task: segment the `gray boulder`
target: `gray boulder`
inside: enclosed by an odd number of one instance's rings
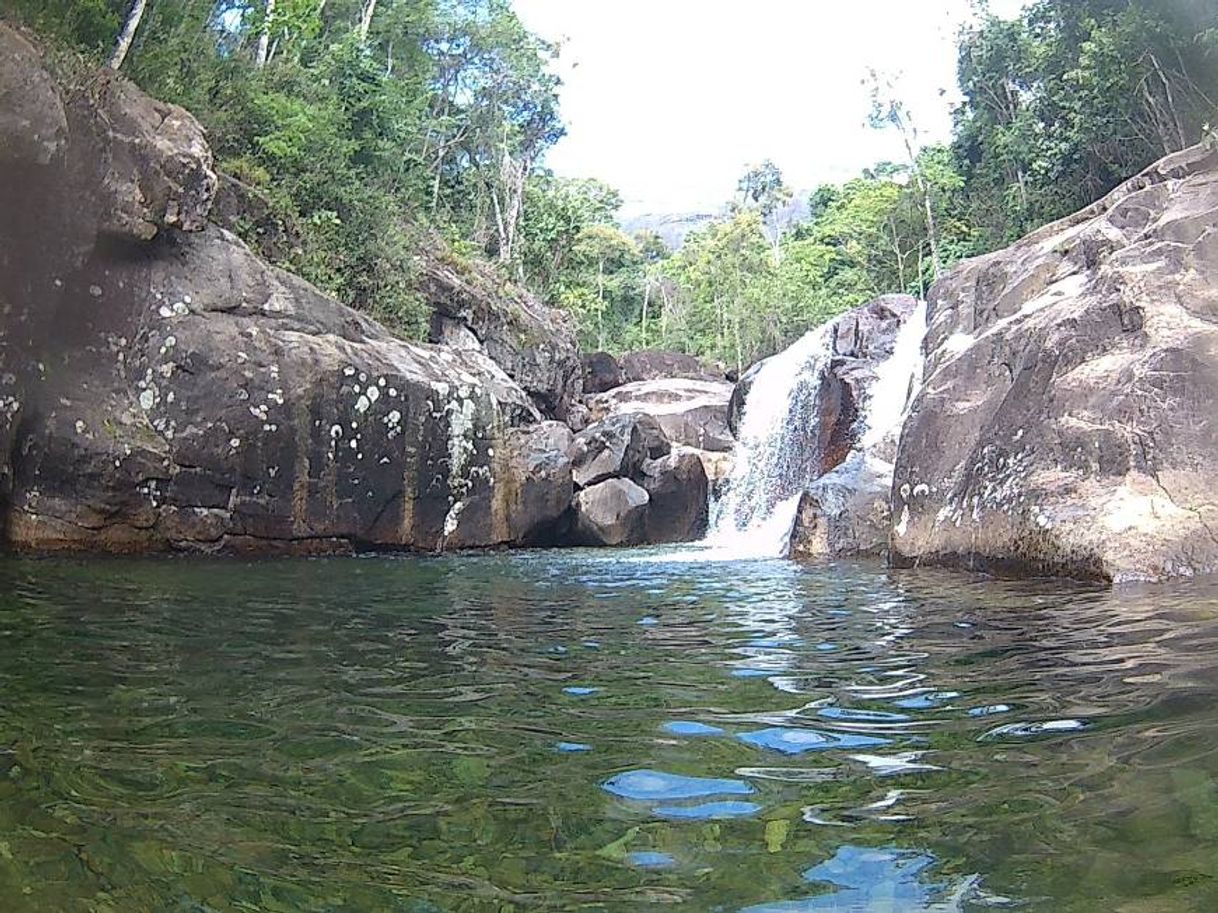
[[[725,379],[723,372],[711,366],[694,356],[682,353],[660,350],[644,350],[627,353],[620,360],[623,384],[662,379],[681,378],[710,381],[721,381]]]
[[[650,500],[647,491],[629,479],[612,478],[577,492],[573,502],[574,516],[572,538],[576,544],[595,546],[618,546],[638,544],[644,540],[646,519]]]
[[[1166,157],[1080,213],[1040,229],[1007,249],[960,264],[931,290],[924,381],[902,433],[892,494],[894,562],[1059,574],[1116,581],[1163,579],[1218,571],[1218,380],[1218,149],[1209,143]]]
[[[619,386],[624,382],[621,367],[616,358],[608,352],[594,352],[584,355],[582,359],[583,379],[583,391],[587,394],[595,394],[604,392]]]
[[[644,461],[666,455],[672,449],[658,423],[647,415],[629,414],[612,417],[592,425],[575,436],[569,452],[572,464],[574,482],[577,488],[586,488],[611,478],[630,478],[638,473]]]
[[[801,496],[790,541],[789,556],[800,558],[834,556],[861,556],[880,557],[886,554],[891,525],[890,500],[893,466],[863,451],[855,451],[840,465],[811,484]]]
[[[732,385],[724,381],[711,381],[680,378],[666,378],[625,384],[589,399],[589,410],[594,421],[611,416],[629,414],[645,414],[655,419],[671,443],[709,451],[730,451],[735,441],[727,423],[729,401],[733,390]]]
[[[674,450],[671,454],[643,463],[640,480],[650,499],[645,519],[644,537],[647,542],[655,544],[694,541],[702,537],[706,530],[708,515],[708,480],[702,461],[697,452],[689,450]]]
[[[563,519],[571,503],[574,492],[571,463],[567,453],[574,437],[566,425],[558,422],[545,422],[535,425],[513,429],[508,432],[509,470],[497,476],[505,490],[502,495],[509,532],[503,538],[507,541],[520,544],[554,544]]]

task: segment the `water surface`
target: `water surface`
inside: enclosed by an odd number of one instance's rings
[[[1115,593],[1061,582],[1004,583],[945,573],[887,571],[874,565],[677,561],[661,552],[564,553],[286,562],[0,560],[0,910],[97,913],[283,911],[834,911],[904,913],[1001,909],[1146,913],[1218,910],[1218,590],[1198,583]]]

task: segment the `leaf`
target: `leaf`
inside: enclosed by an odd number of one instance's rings
[[[764,835],[767,851],[772,854],[781,852],[791,830],[791,822],[786,819],[779,819],[766,822]]]

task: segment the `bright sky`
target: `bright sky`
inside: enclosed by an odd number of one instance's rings
[[[746,167],[769,157],[780,166],[789,185],[800,190],[851,177],[877,161],[903,157],[897,136],[865,127],[870,100],[862,82],[870,66],[895,77],[926,141],[948,136],[955,81],[955,33],[969,15],[969,0],[514,0],[516,10],[530,30],[561,43],[562,109],[569,133],[550,153],[546,163],[562,176],[599,177],[620,189],[626,201],[625,214],[715,209],[729,198]],[[1021,0],[990,0],[993,12],[1008,16],[1023,6]]]

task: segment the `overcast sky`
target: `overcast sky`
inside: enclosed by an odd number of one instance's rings
[[[801,189],[851,177],[875,161],[902,157],[897,137],[865,127],[869,102],[862,81],[870,66],[894,76],[926,139],[946,138],[954,99],[955,34],[970,10],[968,0],[514,0],[519,16],[532,31],[563,44],[561,106],[569,133],[548,156],[547,164],[564,177],[598,177],[619,188],[626,200],[625,214],[713,209],[729,198],[746,166],[770,157],[781,167],[789,185]],[[1019,9],[1022,0],[991,0],[991,8],[1002,16]]]

